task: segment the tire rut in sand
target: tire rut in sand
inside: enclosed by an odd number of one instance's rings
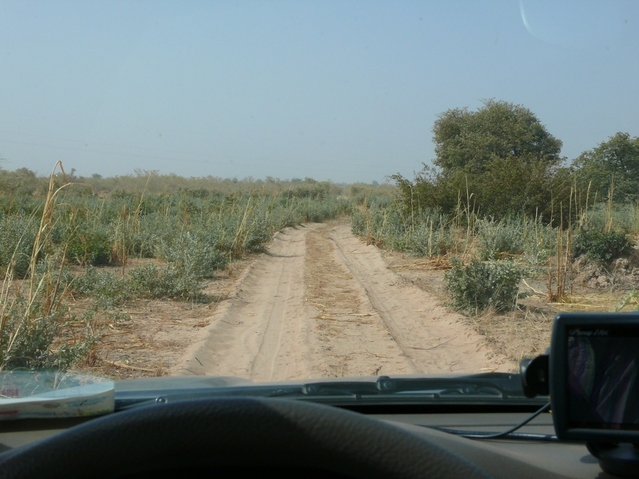
[[[503,357],[498,357],[486,343],[485,338],[465,323],[462,316],[447,309],[433,296],[389,270],[378,249],[365,243],[353,236],[347,225],[339,225],[331,230],[330,237],[334,244],[339,258],[360,284],[372,306],[390,332],[400,349],[409,357],[419,373],[431,373],[509,371],[514,366]]]
[[[259,256],[238,280],[235,293],[221,303],[199,341],[191,346],[173,372],[179,374],[234,376],[258,381],[388,374],[445,373],[456,372],[507,371],[513,368],[512,364],[496,356],[483,337],[466,324],[461,316],[444,308],[436,298],[389,270],[378,249],[353,236],[347,224],[329,223],[289,228],[276,235],[267,252]]]
[[[320,224],[312,224],[303,227],[289,228],[277,234],[267,252],[261,255],[238,281],[237,292],[218,309],[211,326],[205,330],[202,339],[191,347],[175,370],[176,374],[187,374],[233,376],[257,380],[280,380],[310,376],[309,365],[310,358],[307,337],[308,324],[305,299],[304,274],[305,238],[307,231],[317,228]]]
[[[349,270],[337,260],[333,243],[328,238],[329,226],[324,226],[308,233],[306,240],[307,247],[305,280],[307,287],[307,300],[317,311],[313,322],[312,341],[314,357],[321,360],[315,362],[318,375],[334,377],[386,374],[407,374],[417,371],[413,363],[398,346],[387,328],[371,306],[364,292]]]

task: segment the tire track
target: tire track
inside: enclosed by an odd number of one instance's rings
[[[484,338],[463,322],[463,318],[442,306],[436,298],[412,284],[406,282],[399,276],[387,268],[385,262],[376,247],[366,245],[353,235],[347,225],[339,225],[331,230],[330,237],[334,244],[339,258],[360,284],[372,306],[388,328],[393,338],[404,353],[414,363],[419,373],[454,372],[506,371],[512,366],[502,358],[498,358],[486,343]]]
[[[319,375],[335,377],[350,376],[362,376],[382,374],[405,374],[417,372],[415,365],[404,353],[398,345],[379,316],[372,307],[360,285],[345,266],[335,255],[335,248],[328,236],[331,228],[328,224],[307,234],[306,278],[307,299],[316,311],[312,339],[313,354]]]
[[[192,346],[176,369],[177,374],[186,374],[236,376],[249,379],[264,380],[277,380],[298,377],[309,377],[309,350],[307,338],[308,328],[305,311],[304,262],[306,233],[321,225],[314,224],[295,228],[288,228],[276,235],[266,254],[261,255],[238,281],[236,292],[218,309],[211,325],[204,331],[202,339]]]
[[[328,223],[289,228],[277,234],[265,253],[259,256],[237,281],[234,294],[220,304],[211,322],[198,341],[189,348],[173,373],[239,377],[259,381],[306,378],[430,373],[475,372],[482,370],[507,370],[512,364],[496,357],[483,338],[464,322],[461,316],[442,307],[434,297],[390,271],[377,248],[366,245],[352,235],[347,224]]]

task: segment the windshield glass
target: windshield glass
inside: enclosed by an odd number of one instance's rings
[[[113,380],[161,376],[231,376],[255,382],[372,377],[347,391],[354,395],[405,388],[438,398],[466,394],[502,398],[512,394],[512,375],[452,384],[387,382],[378,376],[517,373],[520,359],[542,354],[549,345],[552,319],[560,311],[628,311],[637,309],[639,280],[639,61],[639,2],[526,2],[332,1],[90,2],[0,1],[0,48],[3,92],[0,109],[0,370],[83,372]],[[324,389],[269,390],[269,394],[337,394],[333,383]]]

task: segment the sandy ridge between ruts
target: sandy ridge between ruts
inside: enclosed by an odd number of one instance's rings
[[[348,225],[342,223],[312,224],[287,229],[277,234],[265,253],[259,256],[237,280],[235,292],[219,306],[211,322],[173,370],[174,374],[234,376],[260,381],[320,377],[395,374],[469,372],[507,370],[513,366],[496,356],[482,337],[466,324],[461,316],[446,309],[434,297],[390,271],[378,249],[353,236]]]

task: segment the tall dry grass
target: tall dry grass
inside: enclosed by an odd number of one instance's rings
[[[72,185],[63,169],[62,163],[58,162],[50,175],[48,188],[42,214],[33,244],[29,266],[25,280],[19,282],[14,276],[13,268],[14,262],[10,262],[5,273],[0,294],[0,364],[0,370],[20,368],[32,369],[51,368],[64,369],[86,354],[95,337],[90,327],[85,330],[85,334],[79,337],[67,328],[74,319],[70,316],[65,301],[71,284],[65,272],[65,250],[54,252],[51,237],[55,222],[54,215],[57,200],[61,192]],[[60,186],[56,185],[58,179],[55,173],[58,168],[65,181]]]

